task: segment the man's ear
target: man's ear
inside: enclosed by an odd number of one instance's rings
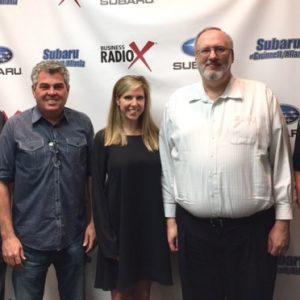
[[[35,96],[35,93],[36,85],[32,85],[31,87],[33,95]]]

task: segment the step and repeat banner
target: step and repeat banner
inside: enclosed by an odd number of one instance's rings
[[[161,121],[163,108],[171,93],[179,87],[198,81],[199,77],[194,59],[193,41],[196,34],[203,28],[209,26],[221,27],[232,36],[234,41],[235,57],[233,72],[234,76],[263,81],[277,94],[288,125],[293,146],[299,116],[300,98],[300,2],[296,0],[220,0],[216,1],[198,0],[25,0],[0,0],[0,109],[9,117],[34,105],[34,99],[31,92],[30,74],[33,66],[39,61],[53,59],[61,61],[69,68],[71,79],[71,89],[67,105],[72,108],[85,112],[92,120],[96,131],[105,126],[113,85],[122,76],[129,74],[143,75],[150,81],[153,105],[152,110],[154,117],[159,126]],[[275,300],[298,300],[300,293],[300,229],[299,212],[295,211],[295,219],[292,224],[292,238],[289,251],[279,261]],[[180,300],[181,296],[176,263],[176,257],[172,257],[174,269],[174,287],[153,286],[152,300]],[[91,261],[87,265],[87,299],[110,299],[110,294],[93,289],[95,258],[95,253],[91,253]],[[48,274],[44,300],[58,300],[55,275],[52,268]],[[6,299],[14,299],[8,269]]]

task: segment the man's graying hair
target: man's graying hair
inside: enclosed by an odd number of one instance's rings
[[[230,48],[233,49],[233,41],[230,35],[228,34],[220,28],[218,27],[207,27],[205,28],[198,33],[195,39],[195,40],[194,44],[196,49],[196,45],[199,38],[204,32],[212,30],[215,30],[223,32],[226,36],[227,37],[230,44]]]
[[[31,75],[31,79],[33,87],[35,87],[38,81],[38,77],[41,71],[42,72],[43,71],[50,74],[59,73],[63,76],[65,84],[69,87],[69,73],[67,69],[64,64],[58,61],[52,60],[48,60],[50,61],[43,61],[37,64],[33,69]]]

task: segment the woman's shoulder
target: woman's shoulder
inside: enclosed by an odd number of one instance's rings
[[[95,143],[100,143],[104,145],[105,135],[105,128],[104,128],[100,130],[95,134],[95,139],[94,137]]]

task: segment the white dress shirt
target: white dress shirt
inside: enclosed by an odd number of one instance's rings
[[[292,182],[291,155],[288,132],[285,123],[279,104],[269,88],[262,83],[254,81],[232,78],[223,94],[215,101],[210,100],[204,90],[201,82],[178,89],[171,97],[165,108],[164,118],[160,133],[160,152],[163,171],[162,181],[165,213],[165,217],[175,217],[176,202],[192,214],[198,217],[220,217],[235,218],[249,216],[255,213],[269,208],[275,204],[276,219],[292,219]]]

